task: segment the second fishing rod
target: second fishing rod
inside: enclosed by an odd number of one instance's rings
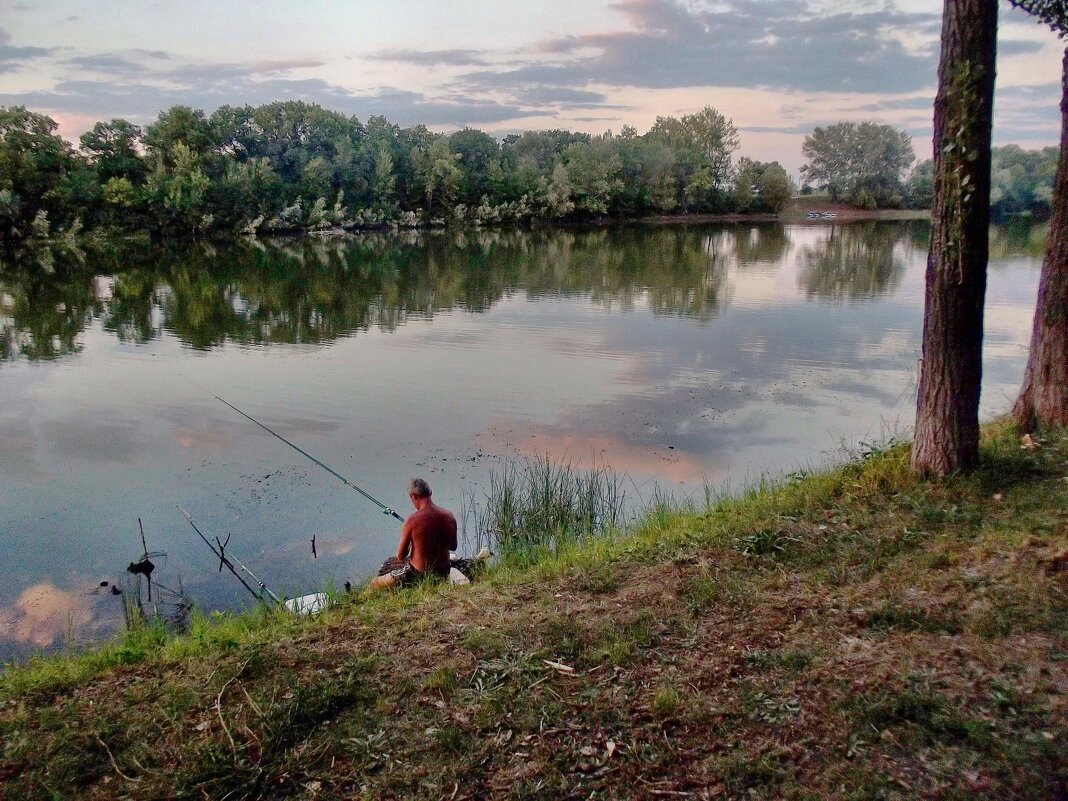
[[[191,514],[179,504],[177,507],[182,516],[188,521],[195,531],[220,560],[219,571],[225,566],[238,580],[257,600],[264,601],[263,592],[281,606],[285,602],[269,589],[266,584],[238,559],[231,554],[227,557],[226,544],[216,538],[216,543],[212,543],[196,524]],[[261,593],[256,592],[241,576],[241,572],[245,573],[261,588]],[[227,535],[227,544],[230,539]]]
[[[323,469],[359,494],[379,507],[383,513],[403,522],[404,518],[393,509],[379,501],[364,490],[312,455],[261,422],[200,384],[187,377],[183,376],[192,384],[210,396],[244,417],[296,451]]]

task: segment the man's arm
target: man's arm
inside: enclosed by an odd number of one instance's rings
[[[412,526],[410,518],[403,523],[401,534],[396,555],[397,559],[402,560],[408,558],[412,543],[412,537],[411,532]]]
[[[449,546],[450,551],[454,552],[458,549],[457,528],[455,517],[450,515],[451,543]]]

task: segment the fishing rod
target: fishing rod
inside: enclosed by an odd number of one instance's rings
[[[262,595],[258,593],[247,583],[234,566],[234,562],[243,571],[249,575],[268,596],[281,606],[284,602],[276,596],[257,576],[235,557],[227,557],[222,543],[217,547],[202,533],[195,523],[190,513],[178,504],[178,509],[200,537],[220,560],[220,567],[225,566],[257,600],[264,601]]]
[[[394,510],[381,502],[324,463],[248,414],[193,380],[187,377],[183,376],[191,383],[212,397],[238,413],[313,462],[341,481],[346,485],[379,507],[383,513],[403,522],[404,518]]]

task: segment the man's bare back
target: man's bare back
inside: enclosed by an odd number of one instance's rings
[[[409,497],[416,510],[404,521],[396,554],[397,568],[385,572],[389,566],[383,568],[383,574],[372,579],[371,587],[389,587],[399,583],[403,584],[426,573],[432,573],[443,576],[448,575],[450,568],[450,552],[457,549],[457,525],[454,514],[432,502],[430,487],[421,479],[413,479],[409,487]]]
[[[427,499],[426,503],[407,518],[403,526],[397,556],[400,560],[409,557],[413,568],[422,572],[432,571],[442,575],[449,573],[450,551],[457,549],[457,523],[452,513]]]

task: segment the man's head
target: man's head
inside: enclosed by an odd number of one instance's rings
[[[414,502],[416,499],[425,500],[430,499],[432,492],[427,482],[421,478],[412,478],[409,484],[408,493]]]

